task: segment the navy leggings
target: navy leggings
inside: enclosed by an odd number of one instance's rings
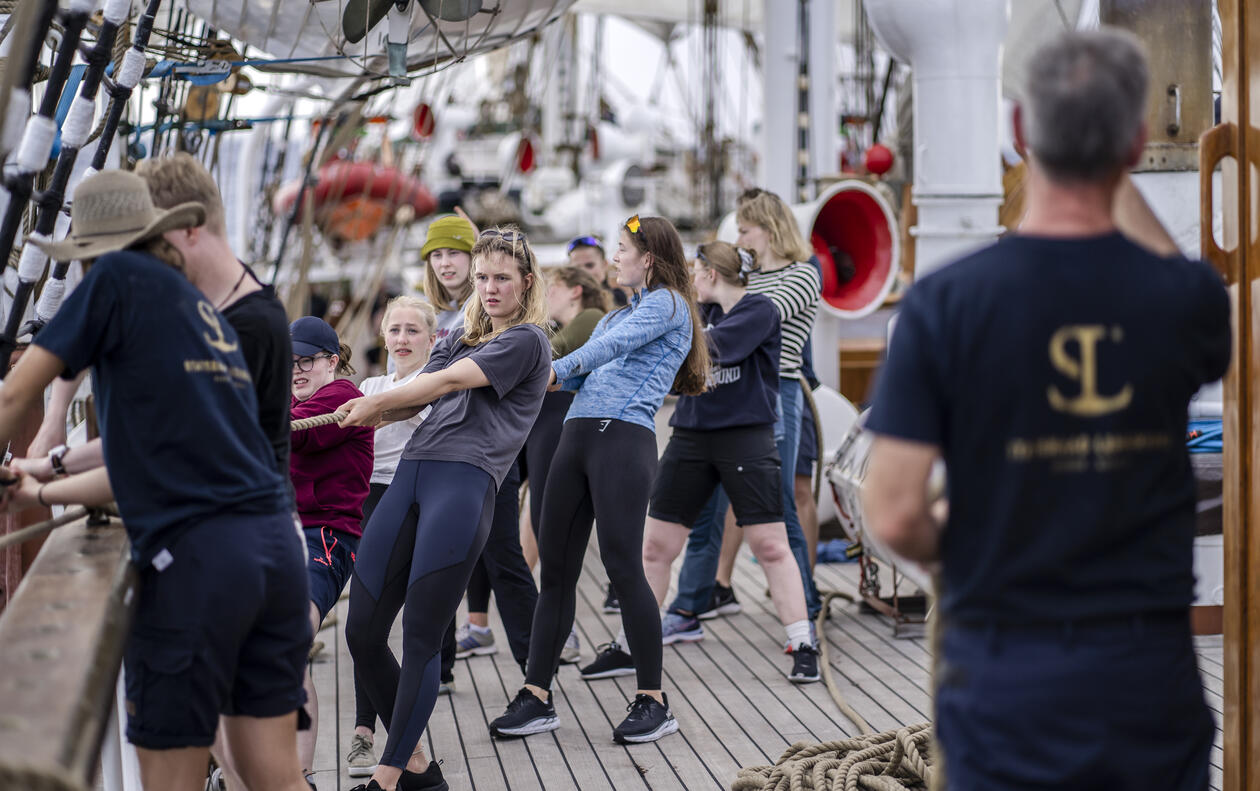
[[[351,589],[346,637],[357,671],[370,700],[389,733],[380,764],[402,769],[417,747],[438,695],[442,639],[454,616],[490,530],[496,487],[489,474],[467,463],[404,459],[373,513],[360,544]],[[401,669],[386,641],[400,608],[403,612],[403,656]]]

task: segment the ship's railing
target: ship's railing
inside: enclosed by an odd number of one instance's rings
[[[30,789],[34,791],[86,791],[93,787],[102,744],[108,732],[113,746],[106,758],[119,764],[121,742],[116,728],[115,695],[124,646],[136,599],[136,577],[125,532],[119,519],[82,517],[52,532],[0,619],[0,789]]]

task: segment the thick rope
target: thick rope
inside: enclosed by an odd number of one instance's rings
[[[320,426],[338,423],[349,414],[347,411],[336,411],[331,413],[291,421],[291,431],[299,431],[306,430]]]
[[[869,735],[874,733],[874,729],[847,703],[834,680],[830,666],[828,642],[825,638],[824,630],[832,601],[838,598],[852,603],[854,599],[851,595],[838,591],[827,591],[823,596],[821,608],[815,623],[819,652],[819,661],[824,682],[835,703],[843,714],[858,727],[859,733]]]
[[[791,745],[774,765],[741,769],[731,787],[732,791],[857,791],[864,788],[873,791],[898,791],[927,788],[934,774],[931,758],[931,728],[926,722],[890,731],[816,744],[801,742]]]
[[[37,538],[57,528],[74,521],[87,515],[87,509],[79,507],[67,510],[57,517],[25,527],[0,537],[0,550]]]

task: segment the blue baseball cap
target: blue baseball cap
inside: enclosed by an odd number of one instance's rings
[[[304,316],[292,322],[290,328],[293,352],[300,356],[314,356],[322,352],[326,352],[330,354],[339,354],[340,346],[336,331],[326,321],[314,316]]]

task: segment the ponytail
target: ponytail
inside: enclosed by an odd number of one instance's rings
[[[339,346],[338,356],[339,360],[336,369],[336,373],[343,376],[352,376],[356,374],[356,371],[350,363],[352,352],[351,347],[341,342]]]

